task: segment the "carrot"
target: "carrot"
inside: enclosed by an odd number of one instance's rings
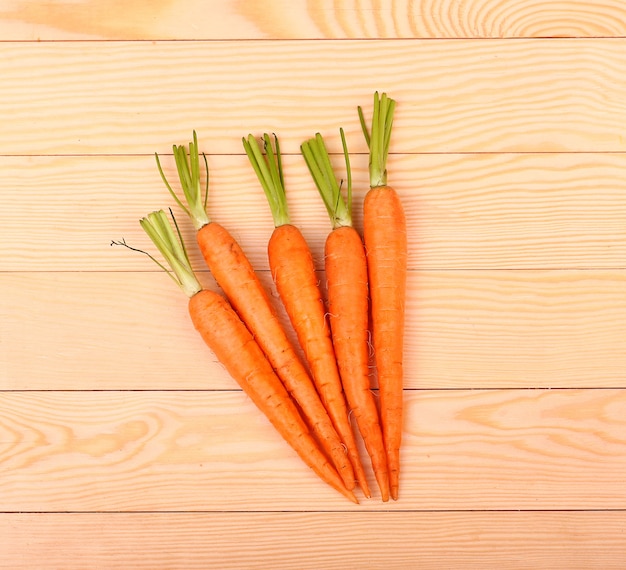
[[[363,467],[360,460],[356,440],[348,416],[348,412],[326,315],[325,305],[321,292],[312,253],[301,231],[290,222],[278,140],[275,136],[275,150],[268,134],[264,134],[265,158],[257,140],[250,134],[247,140],[243,139],[244,147],[269,202],[275,227],[268,244],[268,256],[270,268],[276,287],[302,348],[318,392],[335,428],[346,446],[354,473],[366,497],[371,496]]]
[[[208,194],[208,173],[204,193],[201,189],[199,159],[196,133],[194,131],[188,154],[184,146],[174,146],[174,155],[180,180],[187,206],[178,198],[166,179],[157,156],[157,163],[163,180],[171,194],[191,219],[195,227],[198,245],[208,267],[233,307],[257,341],[288,391],[300,407],[310,428],[337,469],[348,488],[354,488],[355,484],[353,471],[343,445],[322,403],[308,372],[280,323],[274,307],[247,257],[233,236],[221,225],[209,219],[206,209]]]
[[[325,266],[328,292],[329,316],[333,342],[345,393],[371,461],[372,467],[383,501],[389,501],[388,469],[377,405],[371,390],[369,371],[369,332],[368,327],[369,313],[367,263],[362,239],[352,224],[351,201],[351,179],[349,159],[344,136],[341,130],[348,180],[347,201],[343,199],[323,138],[320,134],[302,144],[301,150],[329,214],[332,227],[325,244]]]
[[[407,265],[407,239],[405,215],[400,198],[396,191],[388,185],[386,165],[395,106],[395,101],[383,93],[381,97],[375,92],[371,134],[367,129],[362,109],[358,108],[360,120],[369,149],[369,163],[370,189],[365,196],[363,210],[364,239],[367,255],[371,302],[373,344],[379,385],[381,418],[390,475],[390,492],[394,500],[398,499],[399,485],[400,452],[403,422],[403,346]]]
[[[171,271],[149,254],[145,253],[167,272],[189,298],[188,309],[193,325],[214,354],[253,402],[307,465],[325,482],[354,502],[358,502],[352,491],[346,489],[335,468],[331,466],[309,431],[297,408],[249,331],[223,296],[212,291],[202,288],[192,269],[180,232],[176,235],[163,210],[158,210],[141,219],[140,224],[169,264]],[[126,242],[112,242],[122,245]]]

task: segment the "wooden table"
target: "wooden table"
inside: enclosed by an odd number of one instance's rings
[[[620,0],[539,2],[505,0],[200,2],[95,1],[57,2],[6,0],[0,4],[0,207],[0,567],[14,569],[428,569],[626,568],[626,5]],[[186,312],[186,300],[170,279],[143,256],[110,245],[111,239],[150,249],[137,220],[154,209],[174,207],[203,284],[215,287],[193,244],[193,230],[162,184],[153,155],[159,152],[167,175],[175,179],[172,144],[187,144],[195,128],[211,169],[209,214],[235,234],[270,289],[265,247],[273,226],[265,198],[243,151],[241,136],[273,132],[280,137],[292,217],[310,242],[320,267],[328,219],[299,152],[300,142],[320,131],[341,165],[338,129],[344,127],[352,157],[357,228],[367,181],[367,155],[355,108],[360,104],[369,113],[375,89],[398,100],[388,175],[405,203],[409,228],[410,265],[406,350],[406,413],[400,500],[382,504],[377,494],[355,506],[320,482],[274,432],[198,338]]]

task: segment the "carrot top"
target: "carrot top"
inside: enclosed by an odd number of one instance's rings
[[[320,133],[316,133],[315,137],[303,142],[301,146],[301,151],[328,212],[333,229],[343,226],[352,226],[352,198],[351,194],[352,188],[350,162],[344,132],[340,130],[346,166],[347,180],[347,196],[344,200],[341,191],[341,183],[337,181],[324,140]]]
[[[363,113],[362,108],[358,106],[358,113],[362,129],[369,148],[369,166],[370,186],[371,188],[387,185],[387,172],[386,167],[395,107],[395,100],[390,98],[384,93],[379,97],[378,91],[374,95],[374,104],[371,131],[368,130]]]
[[[121,245],[130,249],[146,255],[170,276],[189,298],[194,297],[202,288],[194,273],[179,229],[173,214],[172,218],[176,232],[172,227],[164,211],[160,210],[151,213],[140,220],[140,225],[163,256],[170,268],[170,270],[149,253],[145,251],[132,247],[123,240],[119,241],[112,241],[110,245]]]
[[[161,177],[170,193],[179,206],[189,215],[196,230],[208,224],[210,220],[206,211],[208,196],[208,186],[209,182],[208,165],[205,155],[203,153],[206,171],[206,185],[203,193],[200,182],[200,165],[196,131],[193,131],[193,141],[189,143],[189,151],[182,145],[173,145],[173,152],[181,185],[187,205],[183,204],[168,182],[161,166],[158,154],[155,153],[157,164]]]
[[[266,195],[271,211],[275,227],[290,224],[290,219],[287,204],[280,149],[277,136],[274,134],[274,146],[268,133],[264,133],[263,138],[263,152],[258,141],[252,134],[242,140],[245,151]]]

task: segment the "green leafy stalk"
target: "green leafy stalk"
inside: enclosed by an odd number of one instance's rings
[[[352,185],[349,155],[343,129],[340,130],[347,174],[347,200],[343,198],[341,191],[341,184],[337,181],[324,140],[320,133],[316,133],[315,137],[302,143],[301,151],[324,203],[330,218],[333,229],[343,226],[352,226],[352,220],[351,206],[352,202]]]
[[[175,219],[172,215],[176,232],[172,227],[164,211],[160,210],[151,213],[140,220],[140,225],[166,260],[171,269],[171,272],[156,260],[155,261],[159,266],[166,270],[187,296],[191,297],[200,291],[202,287],[195,276],[179,229]]]
[[[274,148],[269,134],[265,133],[263,137],[265,155],[256,138],[251,134],[241,139],[246,153],[264,191],[270,207],[275,227],[290,224],[282,167],[281,154],[278,139],[274,134]]]
[[[160,163],[159,156],[155,153],[158,169],[162,179],[171,195],[177,203],[187,214],[191,219],[196,231],[210,222],[206,209],[208,197],[209,174],[206,156],[203,154],[206,172],[206,185],[203,193],[200,180],[200,164],[196,131],[193,131],[193,141],[189,143],[189,151],[182,145],[173,145],[173,152],[181,185],[185,198],[186,205],[181,201],[167,180]]]
[[[372,188],[387,185],[387,172],[386,167],[396,102],[384,93],[379,97],[378,91],[374,95],[374,102],[371,131],[368,131],[362,108],[358,106],[358,113],[361,126],[367,143],[369,148],[369,165],[370,185]]]

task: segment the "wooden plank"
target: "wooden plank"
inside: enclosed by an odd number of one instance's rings
[[[563,40],[354,41],[180,42],[98,42],[0,43],[0,73],[4,83],[0,98],[0,122],[3,126],[0,154],[124,154],[165,152],[194,128],[201,132],[208,152],[242,153],[241,135],[270,130],[281,134],[286,152],[297,152],[302,139],[317,131],[334,132],[343,124],[349,139],[362,141],[352,149],[361,153],[365,150],[356,113],[357,104],[369,111],[373,90],[388,91],[399,102],[391,152],[484,152],[625,151],[626,144],[621,127],[626,121],[625,39]]]
[[[567,387],[623,387],[626,352],[626,303],[624,293],[626,272],[581,270],[577,271],[420,271],[410,273],[406,319],[405,384],[407,388]],[[0,323],[0,388],[17,390],[58,389],[232,389],[235,385],[194,331],[188,316],[185,297],[168,277],[159,273],[69,273],[20,273],[0,275],[0,305],[3,317]],[[276,295],[268,272],[260,274],[270,293]],[[275,304],[290,335],[294,338],[278,299]],[[200,277],[207,287],[214,288],[210,275],[203,272]]]
[[[626,553],[623,531],[626,520],[625,512],[437,512],[353,513],[346,525],[344,513],[240,513],[42,514],[0,514],[0,567],[19,570],[63,568],[69,570],[91,568],[151,570],[155,568],[217,570],[291,570],[296,567],[302,570],[343,570],[347,568],[386,568],[390,570],[404,570],[410,567],[438,570],[444,568],[523,570],[587,570],[592,567],[610,570],[622,569]]]
[[[0,473],[3,482],[0,511],[12,512],[73,511],[342,511],[352,514],[368,510],[491,510],[626,509],[626,434],[622,426],[626,404],[626,390],[560,390],[408,391],[405,396],[406,408],[402,458],[401,495],[398,502],[382,503],[377,494],[355,506],[323,483],[299,459],[241,392],[0,392]]]
[[[0,10],[0,37],[6,40],[65,40],[88,39],[112,40],[179,39],[248,39],[409,38],[413,37],[432,38],[467,37],[489,38],[546,37],[609,37],[626,35],[626,10],[620,0],[597,0],[591,10],[588,3],[578,0],[521,3],[514,0],[441,0],[437,2],[419,3],[403,0],[383,2],[372,0],[355,3],[348,0],[318,0],[312,3],[301,0],[270,0],[261,4],[250,0],[242,2],[210,0],[171,0],[167,2],[122,2],[115,0],[96,3],[81,0],[70,4],[17,0]]]
[[[556,154],[488,154],[394,155],[388,164],[392,179],[405,204],[409,233],[409,265],[411,269],[623,268],[626,257],[626,198],[625,185],[626,153]],[[189,221],[172,200],[160,178],[153,156],[41,156],[37,157],[0,157],[6,191],[3,196],[4,221],[0,229],[0,270],[25,271],[145,270],[153,268],[145,258],[108,247],[111,240],[125,238],[129,243],[142,248],[151,247],[137,220],[155,209],[173,206],[188,244],[195,267],[203,268]],[[266,199],[246,156],[211,155],[209,215],[234,233],[257,269],[268,268],[266,247],[273,225]],[[321,270],[324,242],[330,229],[327,215],[301,156],[285,156],[284,167],[292,222],[302,228]],[[367,184],[367,156],[358,154],[352,157],[355,225],[361,229],[361,204]],[[171,183],[179,189],[171,155],[161,158]],[[339,156],[335,158],[339,177],[344,174]]]
[[[436,2],[323,0],[117,2],[42,3],[13,0],[0,4],[0,125],[0,193],[3,209],[0,242],[0,568],[8,568],[390,568],[622,568],[625,560],[625,411],[624,196],[626,100],[626,6],[619,0],[582,1],[440,0]],[[327,219],[297,152],[300,141],[319,130],[329,137],[332,152],[339,152],[337,127],[344,126],[354,158],[357,202],[363,198],[367,159],[355,112],[356,104],[370,105],[373,89],[389,91],[399,102],[390,163],[391,179],[406,200],[411,244],[403,484],[400,502],[382,505],[377,498],[355,507],[317,480],[258,414],[191,329],[182,294],[143,257],[107,246],[112,237],[147,247],[136,218],[171,203],[154,168],[153,151],[165,154],[197,128],[213,169],[211,211],[236,232],[270,287],[264,249],[272,226],[263,197],[242,153],[241,135],[268,130],[281,135],[295,219],[313,243],[319,266]],[[200,278],[213,288],[209,273]]]

